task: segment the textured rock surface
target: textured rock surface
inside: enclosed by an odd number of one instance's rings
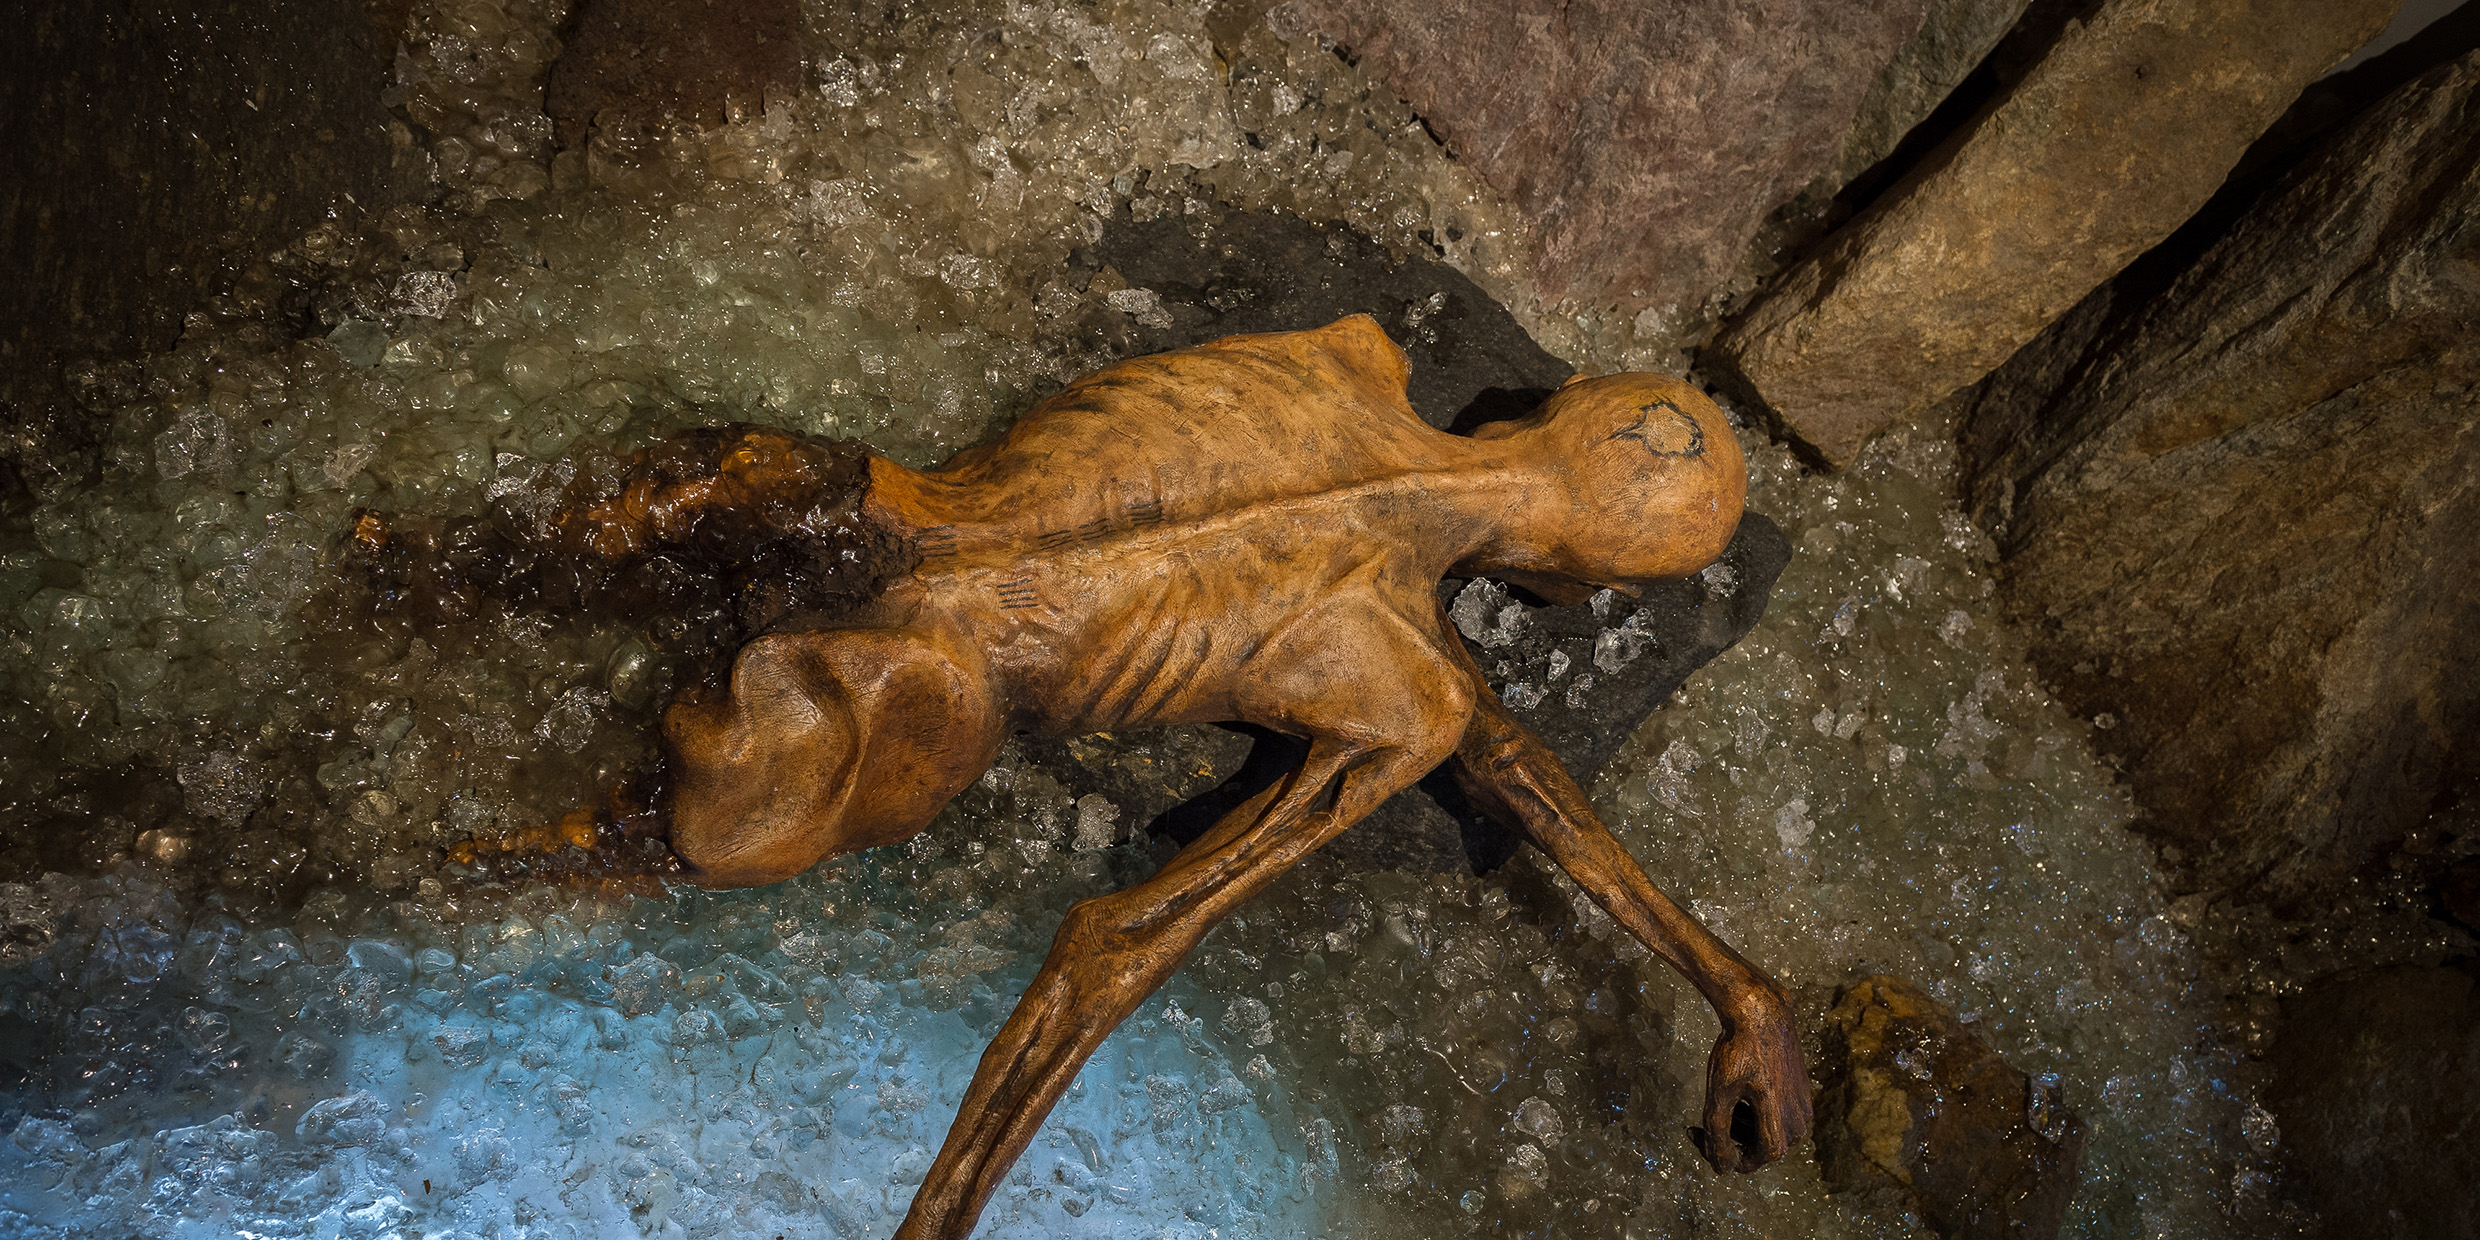
[[[2302,1196],[2324,1219],[2315,1235],[2383,1240],[2480,1236],[2480,1201],[2471,1190],[2480,1180],[2480,1137],[2471,1120],[2480,1110],[2480,1001],[2469,973],[2454,967],[2403,967],[2317,988],[2285,1004],[2286,1027],[2270,1058],[2275,1076],[2266,1097]]]
[[[2480,627],[2472,548],[2480,543],[2480,348],[2475,213],[2480,213],[2480,56],[2470,56],[2407,84],[2301,167],[2166,290],[2105,290],[1991,379],[1970,409],[1963,433],[1971,505],[2008,555],[2008,604],[2036,633],[2036,660],[2064,698],[2104,727],[2099,744],[2120,759],[2162,834],[2196,854],[2196,883],[2294,900],[2331,886],[2417,822],[2469,753],[2480,710],[2468,644]]]
[[[690,0],[685,4],[636,0],[586,0],[570,18],[561,55],[547,77],[544,112],[555,122],[562,147],[579,144],[594,125],[626,121],[650,125],[670,116],[709,128],[759,112],[769,91],[788,98],[801,84],[799,5],[793,0]]]
[[[1450,148],[1525,209],[1538,234],[1538,287],[1545,297],[1693,312],[1733,271],[1764,216],[1834,163],[1863,94],[1920,27],[1929,0],[1828,3],[1811,0],[1444,0],[1294,0],[1288,13],[1336,40],[1411,104]]]
[[[1827,177],[1836,189],[1894,152],[1912,128],[1925,119],[1980,65],[2025,12],[2031,0],[1936,0],[1916,37],[1904,47],[1864,95],[1840,155]]]
[[[1926,159],[1922,169],[1843,229],[1817,254],[1792,268],[1718,338],[1712,356],[1829,462],[1845,463],[1869,435],[1920,413],[1956,389],[1979,379],[2142,251],[2163,239],[2210,196],[2247,147],[2308,83],[2383,27],[2397,0],[2287,0],[2241,8],[2204,0],[2110,0],[2083,23],[2071,22],[2032,71],[1970,127]]]
[[[1827,1016],[1817,1140],[1820,1167],[1833,1191],[1892,1194],[1946,1237],[2052,1237],[2057,1235],[2075,1189],[2084,1141],[2083,1121],[2064,1107],[2055,1079],[2032,1079],[2006,1063],[1946,1008],[1902,978],[1880,974],[1852,984]]]

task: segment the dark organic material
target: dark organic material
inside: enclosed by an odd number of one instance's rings
[[[2406,84],[2295,171],[2166,288],[2105,288],[1994,376],[1969,407],[1962,431],[1968,502],[2007,555],[2007,605],[2033,632],[2036,664],[2065,701],[2103,726],[2097,744],[2122,762],[2157,831],[2193,856],[2192,885],[2290,902],[2317,900],[2420,822],[2471,758],[2468,739],[2480,730],[2480,681],[2470,675],[2470,643],[2480,624],[2471,548],[2480,544],[2480,287],[2469,276],[2480,256],[2470,221],[2480,214],[2480,53]]]
[[[2055,1083],[2035,1080],[2004,1062],[1946,1009],[1903,978],[1875,974],[1850,986],[1828,1015],[1818,1114],[1818,1160],[1831,1191],[1890,1195],[1921,1216],[1939,1235],[1960,1240],[2046,1240],[2057,1235],[2075,1189],[2085,1134],[2081,1120],[2064,1106]]]
[[[2396,0],[2288,0],[2274,6],[2234,6],[2215,0],[2111,0],[2065,30],[2021,82],[1816,253],[1785,272],[1717,340],[1713,359],[1827,461],[1845,464],[1872,434],[1910,418],[1983,376],[2141,252],[2163,239],[2212,195],[2241,155],[2308,83],[2382,28]]]
[[[908,839],[985,770],[1010,732],[1052,736],[1230,720],[1305,739],[1297,766],[1225,815],[1142,884],[1072,908],[1043,967],[993,1042],[899,1236],[962,1237],[1092,1050],[1241,902],[1443,763],[1467,801],[1536,843],[1617,921],[1700,988],[1724,1024],[1709,1064],[1703,1151],[1721,1171],[1762,1166],[1806,1135],[1809,1099],[1786,992],[1662,896],[1604,828],[1562,764],[1502,703],[1453,631],[1474,622],[1436,599],[1440,577],[1483,572],[1566,602],[1684,576],[1711,564],[1738,528],[1746,478],[1734,435],[1718,408],[1682,381],[1644,374],[1572,379],[1531,417],[1455,437],[1423,424],[1405,400],[1406,359],[1371,319],[1357,315],[1316,331],[1237,337],[1110,366],[1041,404],[1004,436],[925,474],[873,457],[861,520],[906,541],[919,564],[850,611],[778,627],[742,648],[727,678],[682,692],[665,715],[671,844],[693,880],[720,887],[773,883],[837,854]],[[804,523],[810,476],[837,466],[747,433],[723,453],[714,477],[635,482],[547,524],[586,555],[624,558],[719,520]]]
[[[769,89],[788,95],[801,85],[799,5],[791,0],[584,0],[563,32],[565,44],[546,81],[544,112],[554,121],[561,147],[578,146],[595,126],[621,121],[650,126],[669,116],[710,128],[761,110]]]
[[[1455,154],[1517,203],[1537,231],[1539,288],[1551,298],[1696,311],[1734,270],[1765,216],[1835,162],[1864,93],[1922,25],[1929,0],[1594,0],[1508,4],[1500,0],[1294,0],[1298,19],[1339,41],[1418,111]]]
[[[2454,967],[2398,967],[2317,987],[2285,1005],[2286,1026],[2270,1057],[2274,1076],[2266,1092],[2295,1181],[2324,1222],[2313,1234],[2338,1240],[2405,1240],[2480,1236],[2480,1134],[2471,1121],[2480,1111],[2480,997],[2468,972]]]

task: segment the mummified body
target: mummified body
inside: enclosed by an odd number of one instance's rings
[[[695,881],[718,886],[771,884],[837,854],[909,838],[989,766],[1010,731],[1062,734],[1190,722],[1247,721],[1309,741],[1300,769],[1233,811],[1142,884],[1072,908],[1045,964],[989,1049],[898,1237],[961,1237],[1090,1053],[1236,905],[1400,790],[1447,762],[1475,801],[1539,846],[1623,925],[1692,981],[1717,1009],[1724,1029],[1709,1062],[1704,1152],[1723,1171],[1759,1167],[1807,1134],[1810,1096],[1785,991],[1661,895],[1600,823],[1569,773],[1491,694],[1435,600],[1442,575],[1493,575],[1561,601],[1699,570],[1723,550],[1740,518],[1745,465],[1721,412],[1687,383],[1638,373],[1572,381],[1531,416],[1463,438],[1430,428],[1407,405],[1405,357],[1365,315],[1311,332],[1239,337],[1111,366],[1042,403],[1003,437],[926,474],[868,457],[866,489],[835,518],[907,545],[912,568],[842,615],[759,636],[739,651],[726,682],[682,692],[665,715],[671,845]],[[557,539],[578,553],[615,558],[696,538],[704,522],[756,522],[794,534],[821,519],[802,499],[846,459],[794,437],[753,430],[721,444],[713,470],[650,475],[558,520]],[[1729,1137],[1740,1107],[1755,1118],[1747,1149]]]

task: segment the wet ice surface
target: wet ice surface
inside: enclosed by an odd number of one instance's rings
[[[1066,899],[1107,889],[1128,858],[1078,857],[1029,881],[988,882],[926,847],[866,857],[763,893],[608,904],[539,889],[488,917],[444,921],[440,908],[317,900],[291,925],[248,929],[209,910],[188,919],[146,884],[52,882],[31,898],[52,904],[54,941],[44,961],[11,974],[9,1012],[63,1031],[35,1097],[89,1105],[22,1108],[8,1134],[20,1151],[0,1185],[1,1220],[28,1234],[630,1236],[654,1234],[887,1235],[923,1176],[981,1046],[1006,1012]],[[1332,1179],[1333,1150],[1269,1128],[1284,1091],[1260,1061],[1234,1061],[1191,1010],[1214,1003],[1191,983],[1174,984],[1103,1047],[989,1206],[982,1235],[1154,1235],[1167,1220],[1230,1235],[1290,1236],[1314,1231],[1317,1190]]]
[[[0,885],[0,1042],[20,1076],[0,1104],[5,1226],[27,1234],[886,1235],[937,1144],[977,1055],[1070,902],[1141,877],[1157,858],[1109,804],[1074,804],[1043,771],[1011,761],[918,840],[761,893],[601,903],[557,890],[470,891],[439,867],[448,843],[553,819],[644,757],[667,689],[713,654],[714,615],[643,624],[525,607],[451,626],[372,621],[327,559],[353,508],[526,520],[529,489],[589,447],[629,448],[682,425],[746,419],[857,437],[917,465],[972,442],[1057,384],[1104,362],[1162,303],[1114,276],[1063,277],[1103,218],[1187,218],[1204,198],[1343,221],[1407,252],[1432,244],[1502,297],[1519,237],[1401,107],[1316,43],[1265,25],[1216,34],[1189,5],[932,10],[897,32],[821,32],[818,90],[712,134],[659,130],[555,160],[525,110],[557,9],[421,4],[396,98],[426,128],[446,197],[365,237],[315,232],[199,317],[175,353],[84,376],[100,442],[38,444],[30,519],[1,532],[0,769],[14,883]],[[1646,725],[1596,789],[1614,829],[1665,886],[1821,1013],[1838,979],[1864,964],[1918,979],[2028,1072],[2055,1072],[2093,1132],[2075,1234],[2212,1236],[2246,1158],[2217,1004],[2125,821],[2129,808],[1995,625],[1980,542],[1950,509],[1947,455],[1927,433],[1823,480],[1756,446],[1753,506],[1779,518],[1799,549],[1763,625]],[[1487,878],[1349,872],[1315,859],[1216,934],[1089,1068],[985,1217],[986,1235],[1904,1235],[1907,1220],[1824,1195],[1804,1154],[1758,1176],[1716,1180],[1688,1147],[1714,1022],[1699,999],[1529,859]],[[1634,648],[1618,604],[1606,650],[1520,672],[1519,709]],[[1597,369],[1641,359],[1606,333],[1530,310],[1545,344]],[[1521,605],[1481,586],[1455,617],[1479,641],[1522,629]]]

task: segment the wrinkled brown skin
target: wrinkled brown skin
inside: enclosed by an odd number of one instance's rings
[[[776,883],[833,855],[907,839],[990,764],[1011,729],[1057,735],[1180,723],[1248,721],[1310,742],[1300,768],[1224,818],[1142,884],[1071,908],[1039,973],[988,1050],[898,1240],[960,1239],[1091,1052],[1244,899],[1444,761],[1485,808],[1539,846],[1620,923],[1697,986],[1719,1013],[1723,1030],[1709,1061],[1704,1150],[1717,1170],[1753,1170],[1809,1133],[1810,1092],[1786,991],[1662,895],[1603,826],[1567,770],[1492,695],[1435,601],[1441,576],[1488,574],[1561,599],[1697,571],[1721,553],[1740,518],[1746,471],[1721,411],[1684,381],[1639,373],[1573,380],[1532,415],[1465,439],[1430,428],[1407,405],[1405,357],[1367,315],[1313,331],[1237,337],[1111,366],[1042,403],[1002,438],[926,474],[873,458],[865,513],[913,540],[920,566],[832,629],[764,635],[741,650],[726,686],[682,693],[663,724],[674,778],[672,844],[697,881],[718,887]],[[1757,1117],[1753,1150],[1727,1136],[1740,1103]]]

